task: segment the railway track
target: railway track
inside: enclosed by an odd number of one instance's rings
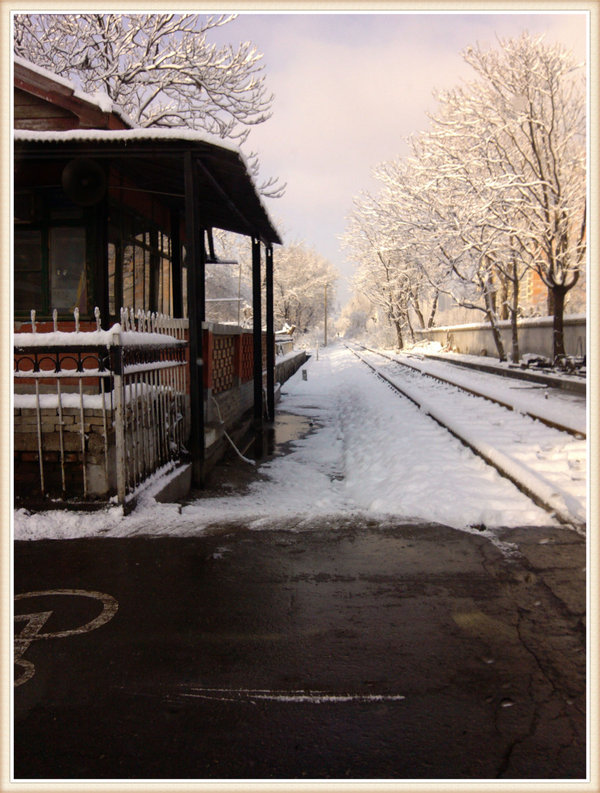
[[[360,351],[353,347],[344,345],[392,389],[412,402],[511,482],[534,502],[564,524],[573,527],[579,534],[585,534],[585,434],[568,422],[563,423],[536,415],[534,411],[522,411],[508,401],[457,382],[453,378],[424,372],[419,367],[385,354],[362,347]]]
[[[511,411],[516,410],[531,418],[557,430],[568,433],[577,438],[585,438],[587,433],[585,425],[575,420],[570,420],[566,417],[560,419],[552,418],[535,409],[520,409],[518,405],[506,399],[502,399],[484,390],[465,385],[463,376],[446,377],[429,370],[425,370],[422,364],[409,362],[392,355],[359,344],[361,349],[418,372],[424,375],[453,386],[473,395],[495,403]]]

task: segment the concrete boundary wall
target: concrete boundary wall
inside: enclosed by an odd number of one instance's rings
[[[282,384],[287,380],[305,363],[308,358],[308,354],[304,351],[299,351],[294,355],[288,354],[285,359],[275,363],[275,380],[281,384]]]
[[[427,329],[416,329],[416,333],[423,339],[436,341],[443,345],[447,345],[455,352],[467,354],[496,356],[497,353],[489,323],[478,323],[466,325],[446,326]],[[528,353],[540,355],[552,359],[553,355],[552,336],[552,317],[540,317],[520,320],[518,324],[520,351],[521,355]],[[564,326],[565,348],[567,355],[577,356],[586,354],[586,315],[573,315],[564,317]],[[499,325],[506,354],[510,356],[511,344],[511,330],[509,321],[501,321]]]

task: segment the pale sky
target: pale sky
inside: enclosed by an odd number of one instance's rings
[[[459,54],[469,45],[495,46],[499,38],[518,37],[524,30],[534,35],[545,33],[548,42],[561,41],[583,62],[586,55],[586,13],[477,13],[407,12],[385,13],[245,13],[210,38],[235,44],[250,39],[263,54],[269,90],[275,95],[272,118],[252,131],[246,148],[259,152],[262,175],[275,175],[288,185],[284,198],[264,201],[270,215],[286,242],[301,240],[327,258],[347,277],[353,271],[338,243],[355,196],[376,186],[370,175],[373,166],[406,153],[405,138],[427,128],[427,113],[435,109],[434,89],[451,87],[475,75]],[[349,293],[340,281],[337,288],[344,303]]]

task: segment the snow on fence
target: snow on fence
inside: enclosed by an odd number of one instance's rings
[[[57,331],[57,312],[53,316],[54,331],[47,333],[37,333],[35,312],[31,312],[32,333],[14,333],[14,416],[15,480],[26,493],[38,490],[43,497],[59,492],[63,498],[101,496],[116,492],[121,505],[153,473],[166,466],[173,466],[184,456],[189,427],[189,408],[187,320],[140,312],[121,311],[121,323],[106,331],[101,330],[100,315],[96,308],[96,331],[80,331],[77,310],[73,332]],[[34,481],[32,466],[35,462],[38,471]]]

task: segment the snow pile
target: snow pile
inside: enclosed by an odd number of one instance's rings
[[[403,352],[412,351],[435,354],[443,352],[445,348],[440,342],[431,340],[424,339],[424,340],[405,346]]]
[[[14,347],[58,346],[62,347],[75,346],[109,346],[117,342],[120,329],[120,325],[113,325],[109,330],[79,331],[23,332],[13,333]],[[117,340],[113,337],[117,334]]]
[[[21,332],[13,334],[14,347],[19,347],[54,346],[58,347],[81,346],[112,346],[116,345],[131,346],[174,346],[178,344],[177,338],[171,335],[155,332],[131,330],[122,330],[121,324],[115,323],[108,330],[82,331]]]
[[[330,346],[306,364],[307,380],[303,380],[300,371],[287,383],[279,409],[311,418],[315,430],[293,444],[291,452],[259,465],[260,479],[253,481],[246,492],[202,498],[186,506],[158,504],[148,495],[128,517],[116,508],[93,514],[50,512],[31,515],[22,510],[15,515],[15,538],[157,535],[187,536],[198,534],[221,523],[239,523],[254,529],[274,526],[307,529],[315,519],[356,516],[357,522],[365,517],[407,522],[411,520],[438,522],[469,531],[500,526],[549,525],[553,521],[508,482],[407,400],[402,400],[372,375],[348,350]]]
[[[60,402],[62,409],[80,408],[83,404],[84,410],[100,410],[104,408],[111,411],[113,403],[113,392],[106,392],[102,394],[81,394],[77,393],[61,393]],[[15,394],[13,398],[13,407],[21,409],[37,409],[38,403],[41,410],[49,409],[57,410],[59,406],[58,393],[42,394],[34,394]],[[93,375],[97,374],[97,370],[90,370],[88,374]]]

